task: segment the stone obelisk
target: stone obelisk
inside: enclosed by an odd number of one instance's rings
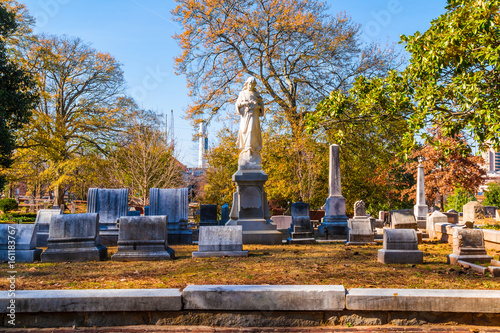
[[[241,115],[240,128],[237,144],[241,150],[238,162],[238,171],[232,175],[232,180],[236,183],[237,189],[233,194],[233,203],[230,214],[230,219],[225,225],[241,225],[243,230],[243,244],[282,244],[282,234],[278,231],[276,226],[271,219],[271,215],[268,204],[267,195],[264,189],[264,185],[268,178],[267,174],[262,169],[260,151],[262,147],[262,142],[259,118],[264,115],[264,104],[256,88],[256,79],[250,76],[245,83],[244,90],[240,93],[235,105],[236,111]]]
[[[419,229],[426,229],[426,222],[428,211],[428,207],[426,203],[425,194],[424,169],[423,164],[424,158],[419,156],[418,160],[419,164],[418,166],[417,181],[416,204],[414,207],[414,216],[417,221],[417,225]]]
[[[347,236],[347,224],[348,218],[345,212],[345,199],[342,195],[341,190],[341,178],[340,169],[339,146],[333,143],[330,147],[329,179],[329,194],[325,204],[325,216],[318,230],[320,235],[324,236],[327,239],[345,239]]]

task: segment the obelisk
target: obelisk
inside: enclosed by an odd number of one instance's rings
[[[342,195],[341,190],[340,160],[339,155],[339,145],[333,144],[330,147],[329,179],[329,194],[325,204],[325,216],[322,221],[322,224],[318,227],[319,234],[323,236],[327,239],[345,239],[347,236],[347,224],[348,218],[345,212],[345,199]]]
[[[426,203],[425,193],[424,169],[423,164],[424,158],[419,156],[418,160],[417,185],[416,199],[416,203],[414,207],[414,216],[417,221],[417,225],[419,229],[426,229],[426,223],[428,211],[428,207]]]

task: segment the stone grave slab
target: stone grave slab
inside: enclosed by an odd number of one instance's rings
[[[47,241],[49,233],[50,222],[52,215],[61,215],[62,211],[59,209],[40,209],[38,211],[35,223],[37,226],[37,247],[47,247]]]
[[[243,251],[243,230],[242,226],[203,226],[199,228],[198,250],[192,253],[192,257],[218,257],[227,256],[248,257],[248,251]]]
[[[447,260],[449,264],[456,264],[458,260],[473,263],[489,263],[493,258],[487,254],[484,243],[484,235],[482,229],[462,228],[455,228],[453,236],[453,253],[447,256]]]
[[[413,229],[384,229],[383,245],[383,249],[378,250],[378,261],[385,264],[419,264],[423,263],[423,252],[418,249],[418,243],[417,232]]]
[[[42,249],[36,249],[36,243],[37,239],[36,234],[36,224],[2,224],[0,226],[0,262],[4,261],[23,262],[32,262],[40,260],[40,254],[42,253]]]

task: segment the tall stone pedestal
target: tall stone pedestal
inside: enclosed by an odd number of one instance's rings
[[[237,184],[237,189],[233,196],[233,204],[231,209],[230,218],[226,225],[241,225],[243,229],[243,244],[282,244],[282,234],[277,231],[276,225],[272,222],[267,200],[267,196],[264,190],[264,185],[268,178],[267,174],[260,170],[238,170],[231,178]]]
[[[424,158],[420,157],[419,156],[418,161],[419,162],[417,176],[417,186],[416,203],[414,206],[414,211],[413,211],[417,225],[419,229],[425,229],[426,227],[427,221],[428,207],[426,203],[425,194],[424,167],[423,166]]]

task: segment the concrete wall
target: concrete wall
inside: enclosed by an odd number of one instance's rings
[[[436,223],[435,226],[436,236],[440,241],[445,242],[452,244],[453,240],[453,230],[457,227],[462,227],[459,225],[448,223]],[[485,247],[488,249],[500,250],[500,230],[482,229],[484,235]]]
[[[334,325],[418,325],[436,323],[445,324],[500,325],[500,290],[381,289],[365,288],[346,289],[342,286],[320,285],[258,286],[244,286],[218,285],[214,286],[189,286],[182,291],[175,289],[99,290],[66,290],[16,291],[15,304],[15,315],[16,327],[118,326],[131,325],[182,325],[233,326],[316,326],[325,324]],[[3,327],[11,327],[8,306],[11,300],[7,291],[0,291],[0,316]]]

